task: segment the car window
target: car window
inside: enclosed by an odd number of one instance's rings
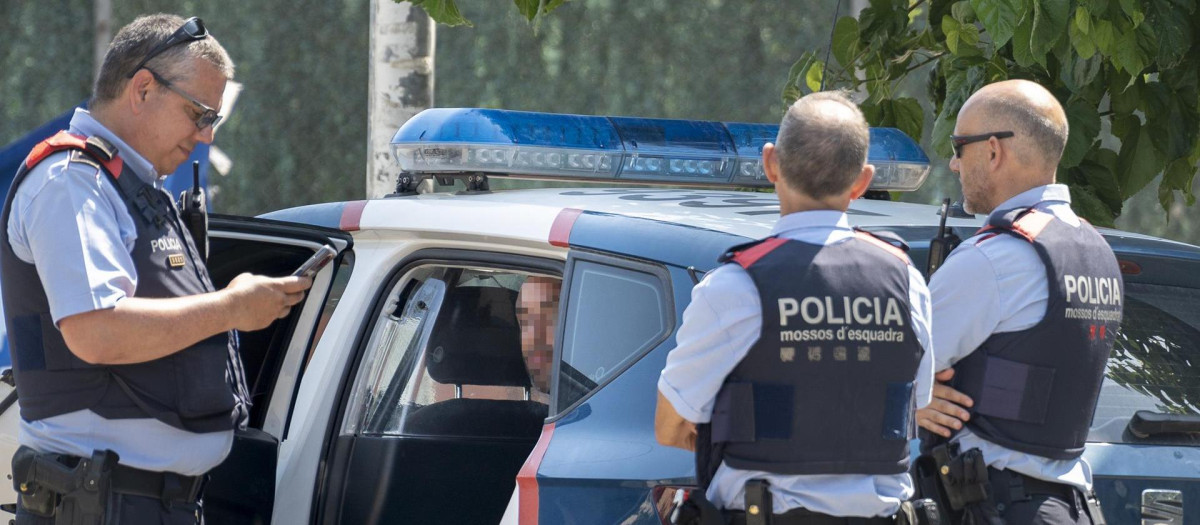
[[[1191,288],[1127,283],[1125,293],[1124,316],[1108,366],[1089,437],[1090,441],[1119,442],[1126,441],[1125,427],[1134,413],[1139,410],[1178,414],[1200,414],[1200,290]]]
[[[667,298],[668,290],[661,277],[649,272],[591,261],[577,260],[572,269],[558,379],[557,410],[565,410],[604,383],[656,344],[671,331],[671,314]]]
[[[549,371],[553,346],[553,339],[538,346],[532,337],[523,337],[530,319],[551,324],[542,330],[553,335],[557,320],[556,315],[518,316],[518,306],[532,299],[533,291],[554,285],[551,308],[557,312],[557,277],[533,276],[515,271],[430,265],[416,268],[394,285],[368,341],[344,427],[344,432],[372,435],[511,437],[536,436],[549,408]]]

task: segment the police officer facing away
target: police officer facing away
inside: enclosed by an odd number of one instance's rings
[[[966,509],[965,523],[1084,524],[1103,521],[1091,493],[1091,467],[1081,458],[1108,357],[1122,313],[1122,282],[1115,256],[1096,230],[1072,213],[1068,188],[1055,182],[1056,169],[1067,140],[1067,121],[1060,103],[1043,87],[1028,81],[1016,80],[991,84],[978,91],[961,107],[953,139],[956,154],[949,167],[961,175],[966,211],[989,214],[987,227],[955,249],[930,282],[935,317],[938,379],[932,404],[917,413],[920,426],[952,441],[933,449],[944,489]]]
[[[868,189],[875,167],[866,164],[869,134],[861,111],[840,93],[824,92],[801,97],[786,113],[775,144],[763,147],[763,169],[779,195],[782,216],[767,239],[735,248],[722,259],[729,262],[713,270],[694,289],[673,349],[660,376],[655,428],[659,443],[697,451],[697,477],[709,500],[730,523],[759,523],[770,512],[776,525],[811,523],[876,523],[888,523],[914,491],[909,474],[907,441],[913,432],[912,408],[928,403],[932,381],[929,295],[922,277],[901,250],[849,225],[845,210]]]
[[[17,174],[3,211],[4,228],[0,230],[0,278],[21,408],[20,450],[14,458],[14,484],[21,493],[17,524],[54,523],[198,523],[202,477],[228,455],[236,426],[245,425],[249,401],[234,330],[259,330],[289,312],[312,282],[305,278],[240,275],[224,289],[215,290],[172,201],[162,188],[162,178],[185,160],[198,143],[211,143],[223,92],[234,71],[229,56],[198,20],[157,14],[139,18],[120,30],[108,49],[87,110],[76,110],[68,130],[37,146]]]

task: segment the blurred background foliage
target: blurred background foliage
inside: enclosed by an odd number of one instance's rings
[[[435,104],[442,107],[475,106],[542,111],[777,123],[784,107],[779,95],[795,57],[808,50],[823,52],[830,36],[835,0],[805,3],[776,0],[693,0],[685,3],[666,0],[572,0],[531,25],[511,1],[458,0],[458,7],[473,26],[437,27]],[[252,214],[308,203],[360,198],[365,188],[367,58],[369,5],[365,0],[209,1],[125,0],[113,6],[114,31],[139,14],[162,11],[202,17],[238,63],[236,80],[244,85],[234,113],[214,142],[234,161],[231,174],[211,178],[220,189],[213,199],[216,212]],[[57,0],[52,4],[3,0],[0,5],[0,142],[4,145],[87,98],[92,77],[92,4],[90,0]],[[1200,244],[1200,211],[1177,204],[1164,214],[1153,184],[1126,203],[1118,227]],[[902,196],[902,200],[929,203],[960,194],[957,178],[946,169],[946,161],[929,149],[935,168],[921,191]],[[895,96],[914,97],[930,108],[920,73],[896,89]],[[934,115],[926,111],[922,144],[931,144]]]

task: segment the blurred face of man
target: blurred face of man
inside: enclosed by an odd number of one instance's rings
[[[531,276],[521,286],[518,297],[516,314],[521,330],[522,351],[534,386],[542,392],[549,392],[552,374],[552,357],[557,321],[561,281],[557,279],[537,276]]]
[[[188,158],[198,143],[211,143],[214,135],[213,126],[198,129],[195,122],[205,110],[183,94],[194,98],[196,102],[219,110],[227,80],[216,67],[204,60],[197,59],[192,62],[189,77],[178,79],[169,79],[172,89],[155,80],[148,89],[145,110],[139,117],[141,132],[144,138],[135,149],[152,163],[157,173],[163,175],[171,173]]]

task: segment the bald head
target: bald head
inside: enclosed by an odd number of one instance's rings
[[[813,93],[798,99],[788,110],[781,123],[775,146],[782,178],[788,186],[813,198],[820,199],[845,192],[854,183],[866,164],[869,141],[868,126],[859,108],[842,93],[834,91]]]
[[[1013,131],[1015,135],[1010,141],[1023,163],[1053,173],[1064,151],[1068,135],[1068,124],[1064,110],[1055,97],[1041,85],[1025,80],[1008,80],[987,85],[973,94],[961,108],[958,119],[970,129],[959,134],[971,134],[1004,131]]]

